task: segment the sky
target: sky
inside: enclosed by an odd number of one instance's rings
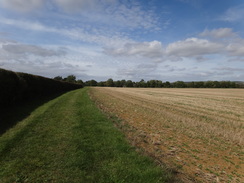
[[[100,81],[105,81],[110,78],[117,80],[123,79],[136,81],[153,79],[165,81],[204,81],[213,80],[244,81],[244,0],[238,0],[0,0],[0,68],[49,77],[75,75],[77,79],[85,81],[93,79]]]

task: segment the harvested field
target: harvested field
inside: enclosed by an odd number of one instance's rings
[[[155,158],[158,163],[165,165],[176,172],[176,176],[183,182],[244,182],[244,169],[243,165],[244,159],[244,153],[243,149],[244,145],[244,89],[170,89],[134,88],[90,88],[90,94],[91,98],[96,101],[97,105],[110,116],[115,116],[123,121],[117,124],[124,132],[132,144],[149,155]]]

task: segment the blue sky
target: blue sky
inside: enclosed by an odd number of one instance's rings
[[[164,81],[196,81],[219,80],[244,81],[244,0],[44,0],[0,0],[0,67],[14,71],[31,73],[48,77],[63,76],[74,74],[78,79],[87,80],[94,79],[99,81],[111,78],[115,80],[130,79],[134,81],[156,79]]]

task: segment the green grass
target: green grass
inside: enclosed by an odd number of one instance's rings
[[[30,115],[30,113],[38,107],[51,100],[63,94],[64,92],[63,93],[59,93],[54,95],[48,96],[39,97],[31,100],[26,100],[7,107],[5,106],[4,108],[0,108],[0,136],[4,133],[10,128],[14,126],[20,121],[21,121]]]
[[[0,137],[0,183],[25,182],[35,183],[42,182],[72,183],[91,182],[103,183],[141,182],[149,183],[156,182],[165,182],[170,180],[170,174],[159,167],[149,158],[138,154],[127,142],[121,132],[115,128],[112,122],[107,119],[105,115],[100,112],[89,98],[87,92],[88,88],[72,91],[46,103],[35,110],[26,118],[20,122],[13,128],[9,130]]]

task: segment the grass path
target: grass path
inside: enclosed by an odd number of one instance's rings
[[[133,148],[129,146],[121,132],[115,128],[113,124],[99,111],[90,99],[86,89],[77,90],[67,93],[41,106],[34,111],[25,119],[17,124],[16,126],[0,136],[0,183],[25,182],[56,182],[60,183],[85,182],[97,182],[101,183],[120,182],[166,182],[170,175],[157,166],[149,159],[138,154]]]

